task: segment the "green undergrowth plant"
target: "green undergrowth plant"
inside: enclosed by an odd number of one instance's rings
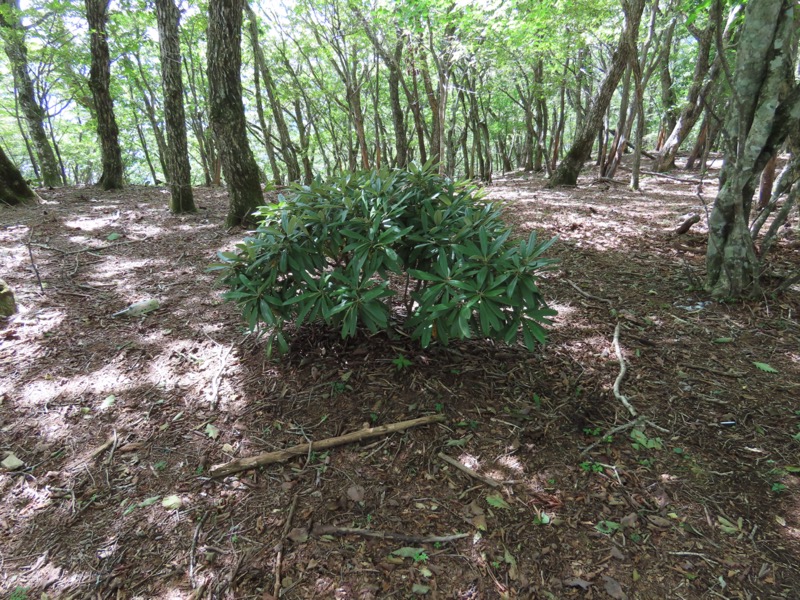
[[[221,271],[226,298],[237,303],[251,331],[263,325],[268,338],[268,353],[276,346],[282,353],[288,349],[285,326],[320,321],[339,330],[343,338],[352,337],[360,326],[376,333],[400,323],[423,348],[435,340],[446,346],[450,340],[479,337],[514,343],[521,330],[524,345],[530,349],[545,341],[544,325],[557,312],[547,307],[537,285],[537,274],[554,261],[541,256],[554,241],[538,242],[535,232],[523,241],[511,240],[511,227],[502,220],[500,205],[483,200],[483,194],[473,186],[447,180],[428,165],[401,170],[375,170],[347,174],[334,180],[293,187],[291,193],[279,197],[279,202],[258,209],[259,224],[254,233],[236,246],[236,251],[220,253],[221,262],[211,268]]]

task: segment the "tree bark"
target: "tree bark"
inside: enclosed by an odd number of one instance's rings
[[[253,213],[264,201],[258,169],[248,141],[240,77],[241,61],[241,34],[244,0],[209,0],[208,56],[209,103],[210,117],[220,155],[230,201],[226,225],[230,227],[238,225],[247,226],[255,224]]]
[[[16,13],[19,9],[19,0],[0,0],[0,6],[4,5],[10,8],[12,20],[10,22],[0,11],[0,27],[3,31],[5,51],[10,63],[18,102],[26,121],[29,138],[32,143],[41,171],[42,182],[45,186],[54,187],[62,185],[62,181],[57,160],[47,137],[44,127],[44,111],[36,99],[33,84],[28,70],[27,49],[25,44],[24,31]]]
[[[709,238],[706,260],[707,271],[706,288],[716,298],[733,298],[754,297],[759,294],[759,263],[748,226],[757,179],[772,156],[778,150],[788,134],[800,125],[800,89],[794,80],[793,69],[797,53],[794,2],[790,0],[760,0],[748,3],[742,34],[738,42],[736,70],[733,79],[733,99],[726,123],[726,141],[725,162],[720,177],[720,188],[709,218]]]
[[[23,204],[34,200],[36,196],[27,183],[17,168],[6,155],[0,146],[0,203],[13,206]]]
[[[164,98],[164,108],[168,148],[167,164],[169,169],[170,199],[170,208],[173,213],[188,213],[196,211],[192,190],[185,114],[183,100],[183,89],[179,32],[179,12],[173,0],[156,0],[156,4],[160,45],[162,82]]]
[[[623,9],[625,13],[625,26],[611,60],[611,65],[587,114],[583,126],[574,143],[561,162],[551,178],[551,185],[575,185],[584,163],[589,158],[595,137],[601,128],[604,116],[609,106],[615,90],[629,62],[629,58],[635,50],[633,46],[637,38],[639,25],[644,6],[644,0],[623,0]]]
[[[103,170],[98,185],[105,190],[119,189],[123,188],[123,164],[118,138],[119,133],[110,92],[110,56],[106,28],[109,0],[85,0],[86,14],[90,32],[91,65],[89,82],[96,112],[98,136],[100,140]]]
[[[275,123],[280,141],[282,153],[286,164],[289,181],[299,181],[301,177],[300,168],[295,147],[290,135],[276,86],[271,71],[268,66],[262,49],[259,43],[259,32],[256,14],[245,1],[244,5],[248,18],[249,31],[256,67],[261,73],[271,110],[273,119]]]

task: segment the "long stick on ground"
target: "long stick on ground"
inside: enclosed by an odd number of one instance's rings
[[[280,598],[281,580],[281,571],[284,545],[284,541],[289,533],[294,513],[297,505],[298,495],[296,494],[293,499],[292,503],[290,507],[281,538],[278,544],[278,548],[275,567],[275,579],[273,591],[273,595],[276,599]]]
[[[329,535],[355,535],[383,539],[387,539],[409,543],[444,543],[472,536],[472,534],[467,533],[457,534],[446,536],[415,536],[390,532],[379,531],[344,527],[338,527],[330,525],[317,525],[312,529],[312,534],[316,536]]]
[[[619,336],[621,323],[618,322],[615,329],[613,343],[614,349],[620,366],[620,370],[613,387],[613,392],[615,396],[626,408],[633,417],[637,417],[638,415],[636,410],[630,403],[626,397],[620,393],[620,385],[625,376],[627,369],[626,364],[619,345]]]
[[[372,428],[364,429],[340,436],[294,446],[281,450],[239,459],[213,466],[210,470],[210,476],[214,478],[230,475],[234,473],[288,460],[295,456],[304,455],[310,452],[323,450],[355,442],[382,436],[423,425],[445,421],[445,415],[437,414],[410,420],[404,421]]]

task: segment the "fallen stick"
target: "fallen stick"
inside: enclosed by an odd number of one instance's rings
[[[693,225],[701,221],[701,216],[694,214],[687,218],[674,232],[678,235],[686,234]]]
[[[620,370],[613,387],[614,396],[621,402],[633,417],[637,417],[638,413],[625,396],[620,393],[620,385],[626,373],[627,369],[626,364],[619,345],[619,336],[621,323],[618,322],[615,329],[613,341],[614,349],[620,366]]]
[[[255,456],[238,459],[213,466],[208,474],[213,478],[226,476],[234,473],[288,460],[295,456],[305,455],[311,452],[323,450],[355,442],[382,436],[423,425],[445,421],[445,416],[441,414],[436,414],[382,426],[359,430],[348,434],[293,446],[282,450],[259,454]]]
[[[273,590],[273,595],[276,599],[280,598],[282,560],[283,556],[284,542],[289,533],[292,521],[298,500],[298,495],[296,494],[293,499],[283,530],[281,538],[278,544],[277,554],[274,573],[275,579]]]
[[[613,306],[613,302],[611,300],[595,296],[588,293],[583,290],[570,280],[565,278],[564,280],[582,295],[588,299],[599,301]]]
[[[469,476],[490,486],[495,488],[501,486],[501,483],[493,479],[486,477],[467,467],[458,461],[443,453],[438,453],[438,457],[442,460],[462,471]]]
[[[415,536],[395,533],[362,529],[332,526],[333,525],[316,525],[312,530],[312,534],[316,536],[329,535],[358,535],[362,536],[382,539],[386,539],[408,543],[444,543],[468,537],[473,534],[466,533],[449,535],[450,536]]]
[[[664,173],[652,172],[654,171],[641,170],[640,173],[656,177],[659,177],[676,181],[684,183],[690,183],[695,184],[702,183],[702,180],[684,178],[666,174]]]

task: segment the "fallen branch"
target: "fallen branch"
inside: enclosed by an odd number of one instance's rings
[[[685,220],[675,231],[676,235],[681,235],[687,233],[692,226],[697,223],[700,222],[701,218],[699,215],[695,214]]]
[[[584,291],[569,279],[564,280],[573,287],[577,291],[586,298],[606,303],[610,305],[613,305],[612,301],[608,299],[598,297],[590,294]]]
[[[692,365],[683,363],[679,365],[684,368],[703,371],[713,374],[725,377],[734,378],[740,378],[745,376],[745,374],[733,371],[726,372],[711,368],[697,365]]]
[[[273,591],[273,595],[276,599],[280,597],[281,579],[281,575],[283,552],[284,541],[289,533],[293,517],[296,507],[299,495],[295,494],[286,520],[280,540],[278,544],[276,561],[274,573],[275,581]]]
[[[28,241],[24,243],[28,251],[29,256],[32,267],[36,276],[39,287],[42,294],[44,294],[44,289],[40,274],[36,264],[35,263],[31,247],[33,231],[32,227],[29,231]]]
[[[227,366],[227,360],[233,348],[232,345],[221,352],[220,363],[220,367],[218,371],[212,379],[212,387],[210,403],[212,409],[216,409],[219,392],[219,388],[221,377]]]
[[[357,431],[344,435],[294,446],[282,450],[265,453],[251,457],[242,458],[213,466],[208,474],[213,478],[226,476],[234,473],[288,460],[294,457],[351,443],[394,433],[418,426],[442,422],[446,419],[442,413],[414,419]]]
[[[333,525],[316,525],[312,530],[312,534],[316,536],[329,535],[360,535],[360,536],[399,541],[407,543],[444,543],[468,537],[473,534],[466,533],[449,535],[450,536],[415,536],[396,533],[362,529],[332,526]]]
[[[149,237],[149,236],[139,239],[133,239],[97,247],[86,247],[75,250],[64,250],[55,247],[37,243],[31,244],[38,247],[52,251],[59,252],[64,256],[68,256],[88,252],[97,252],[106,250],[125,245],[146,241]]]
[[[703,182],[700,180],[683,178],[679,177],[651,171],[641,170],[640,173],[652,176],[664,178],[685,183],[698,184]]]
[[[438,453],[438,457],[449,464],[460,470],[469,476],[490,486],[495,488],[501,486],[501,483],[493,479],[486,477],[467,467],[458,461],[443,453]]]
[[[638,418],[613,428],[605,433],[596,441],[583,449],[580,454],[585,455],[586,454],[602,443],[604,443],[607,438],[621,432],[634,427],[642,423],[642,420]]]
[[[614,396],[622,403],[633,417],[637,417],[637,411],[630,403],[626,397],[620,393],[620,385],[626,373],[627,369],[619,344],[619,336],[621,324],[622,323],[618,322],[615,329],[613,341],[613,344],[618,361],[620,365],[620,370],[613,387]]]

